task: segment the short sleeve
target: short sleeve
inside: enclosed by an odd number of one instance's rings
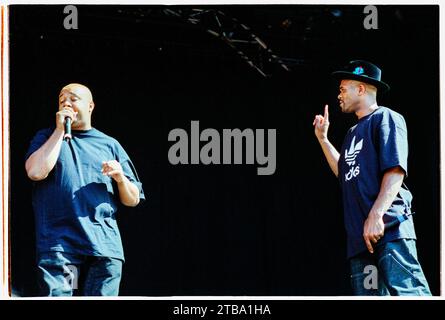
[[[144,201],[145,199],[145,195],[142,186],[142,184],[139,178],[136,170],[134,165],[125,150],[118,143],[118,148],[117,152],[118,160],[122,167],[123,171],[125,175],[132,183],[136,185],[139,190],[139,196],[140,200]]]
[[[380,169],[382,173],[391,168],[399,166],[404,170],[406,177],[408,174],[408,150],[407,129],[405,121],[401,115],[394,112],[389,112],[384,115],[378,130],[379,158]]]
[[[48,140],[51,135],[52,132],[50,128],[46,128],[48,129],[43,129],[38,131],[31,141],[27,152],[25,156],[25,160],[26,160],[36,151]]]

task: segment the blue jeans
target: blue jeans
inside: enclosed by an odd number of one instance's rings
[[[354,257],[350,259],[351,269],[351,285],[353,290],[353,294],[359,296],[382,296],[386,295],[399,296],[430,296],[431,294],[428,284],[418,260],[415,240],[411,239],[399,239],[376,247],[373,254],[366,252]]]
[[[70,296],[74,295],[95,296],[118,296],[123,262],[118,259],[103,257],[76,255],[63,252],[48,252],[38,255],[38,267],[41,295],[46,296]]]

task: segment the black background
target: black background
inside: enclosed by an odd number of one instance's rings
[[[163,7],[109,6],[79,6],[79,30],[64,30],[63,6],[10,6],[10,37],[11,263],[12,288],[15,295],[36,295],[34,223],[31,202],[31,186],[24,169],[24,155],[35,132],[54,123],[58,93],[66,83],[79,82],[91,87],[96,105],[92,125],[119,140],[134,161],[148,200],[134,209],[121,208],[118,218],[126,255],[121,290],[122,295],[168,296],[173,295],[350,295],[340,190],[313,134],[312,122],[315,114],[322,113],[325,102],[330,105],[331,117],[330,139],[339,149],[347,129],[355,123],[355,116],[341,114],[336,100],[337,84],[330,79],[329,73],[353,58],[370,60],[382,68],[384,81],[391,85],[390,93],[378,97],[378,102],[403,114],[409,129],[409,176],[406,182],[413,193],[419,257],[434,295],[439,293],[440,264],[439,139],[439,71],[438,6],[378,6],[378,30],[364,30],[362,6],[221,6],[204,8],[217,9],[247,25],[280,56],[292,59],[291,73],[272,65],[267,67],[270,77],[265,78],[247,65],[230,47],[206,32],[203,25],[192,25],[162,13]],[[190,131],[190,120],[199,120],[201,129],[272,128],[277,129],[277,169],[273,176],[256,176],[256,165],[171,165],[168,161],[168,132],[176,127]],[[292,24],[282,25],[287,18]]]

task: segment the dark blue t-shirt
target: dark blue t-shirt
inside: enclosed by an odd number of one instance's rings
[[[349,130],[344,140],[339,159],[339,178],[343,196],[344,216],[348,244],[347,257],[352,257],[367,250],[363,237],[364,223],[379,193],[383,176],[386,170],[399,166],[405,171],[406,176],[408,172],[407,163],[408,152],[407,129],[403,116],[386,107],[380,107],[372,113],[360,119],[357,124]],[[412,195],[404,183],[395,199],[383,218],[385,223],[392,221],[398,216],[411,210]],[[396,239],[407,238],[416,239],[412,218],[408,219],[397,226],[386,230],[384,236],[377,244],[382,244]]]
[[[46,179],[34,183],[33,192],[33,205],[36,223],[37,252],[60,251],[76,254],[111,257],[124,260],[123,248],[119,231],[116,220],[117,203],[119,199],[117,185],[111,177],[105,176],[101,173],[102,161],[117,160],[122,166],[125,176],[139,188],[141,201],[145,199],[141,184],[134,167],[126,152],[116,140],[93,128],[89,130],[72,132],[73,137],[69,143],[63,141],[57,163]],[[54,131],[54,127],[38,131],[31,143],[26,156],[27,158],[44,144]]]

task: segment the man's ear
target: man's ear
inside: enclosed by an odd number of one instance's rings
[[[94,109],[95,105],[93,101],[92,100],[89,104],[89,112],[91,113]]]
[[[361,95],[362,95],[366,93],[366,86],[364,84],[360,83],[358,86],[358,94]]]

